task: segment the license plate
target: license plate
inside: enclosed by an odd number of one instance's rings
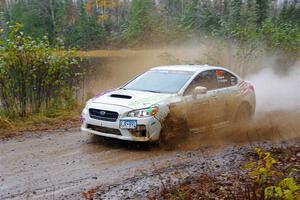
[[[137,125],[137,120],[120,120],[120,128],[123,129],[135,129]]]

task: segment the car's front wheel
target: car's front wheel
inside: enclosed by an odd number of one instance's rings
[[[189,132],[189,128],[188,125],[184,119],[177,118],[175,117],[169,116],[163,121],[162,126],[162,128],[159,139],[159,145],[164,145],[162,146],[169,145],[173,145],[181,141],[181,139],[183,139],[188,136]]]

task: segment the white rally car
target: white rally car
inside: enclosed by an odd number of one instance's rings
[[[174,66],[166,66],[156,67],[138,76],[121,87],[113,90],[106,91],[89,100],[82,112],[81,118],[82,122],[81,130],[90,133],[102,136],[125,140],[140,141],[157,141],[163,138],[166,134],[164,130],[171,130],[175,127],[180,128],[184,131],[190,127],[196,127],[251,118],[255,111],[256,102],[254,88],[249,82],[244,81],[234,73],[224,68],[205,65],[176,65]]]

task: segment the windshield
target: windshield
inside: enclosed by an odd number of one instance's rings
[[[146,72],[127,84],[122,89],[134,90],[143,91],[147,91],[161,93],[177,93],[191,77],[194,73],[195,72],[181,71],[177,71],[171,70],[173,71],[161,70],[152,70],[147,72]]]

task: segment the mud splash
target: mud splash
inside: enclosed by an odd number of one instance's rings
[[[239,142],[245,142],[261,140],[277,140],[281,137],[291,138],[300,133],[298,123],[300,119],[299,111],[300,107],[300,60],[291,66],[281,66],[281,71],[277,70],[276,55],[271,56],[260,48],[254,49],[250,49],[247,47],[239,47],[219,41],[213,41],[209,40],[200,42],[197,40],[176,47],[172,46],[154,49],[138,50],[129,50],[113,51],[110,55],[110,51],[98,51],[86,52],[90,57],[102,59],[102,61],[99,65],[98,72],[94,74],[95,78],[86,85],[86,89],[89,93],[96,94],[104,90],[118,87],[142,72],[152,67],[160,65],[181,64],[187,64],[192,63],[199,64],[203,64],[207,63],[211,65],[228,67],[244,77],[255,85],[257,100],[257,111],[254,120],[249,124],[234,130],[225,128],[203,133],[191,133],[192,137],[200,137],[184,141],[179,141],[179,146],[190,148],[197,147],[204,144],[211,145],[220,145]]]
[[[232,126],[228,125],[223,127],[213,129],[209,131],[201,129],[193,129],[190,133],[189,137],[179,139],[175,141],[176,145],[171,147],[174,150],[183,150],[183,151],[206,147],[216,149],[222,149],[228,146],[237,145],[250,144],[258,142],[269,141],[275,142],[287,140],[291,140],[300,137],[300,126],[299,122],[300,116],[300,111],[296,112],[280,111],[267,112],[258,114],[252,121],[248,123],[241,126]]]

